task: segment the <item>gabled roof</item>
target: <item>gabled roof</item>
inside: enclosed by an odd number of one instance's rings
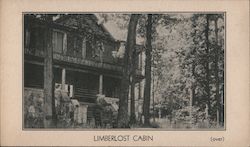
[[[63,24],[63,25],[77,29],[82,29],[86,31],[94,34],[101,37],[105,37],[113,41],[117,41],[114,38],[106,28],[105,28],[103,24],[98,24],[98,18],[93,14],[66,14],[61,16],[56,20],[55,21],[56,23]]]

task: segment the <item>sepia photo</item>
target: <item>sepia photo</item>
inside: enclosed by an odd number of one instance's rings
[[[208,13],[186,12],[152,13],[120,13],[116,12],[102,13],[63,13],[23,13],[23,91],[22,106],[23,129],[75,129],[79,130],[94,129],[141,129],[150,128],[154,130],[225,130],[225,71],[225,37],[226,27],[225,22],[226,16],[224,12]]]
[[[1,9],[0,16],[0,104],[0,146],[170,146],[249,146],[250,127],[249,74],[249,44],[249,0],[234,1],[230,0],[190,0],[186,1],[158,0],[133,0],[133,2],[126,0],[119,1],[111,0],[100,1],[96,0],[72,1],[42,0],[33,1],[25,0],[0,0]]]

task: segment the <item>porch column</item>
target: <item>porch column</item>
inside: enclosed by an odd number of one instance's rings
[[[103,93],[103,76],[104,75],[100,74],[99,79],[99,94],[102,95]]]
[[[62,70],[62,90],[65,90],[65,85],[66,81],[65,83],[66,79],[66,69],[64,67]]]
[[[139,82],[138,85],[138,99],[141,99],[141,82]]]
[[[46,128],[50,128],[55,127],[55,116],[54,97],[54,92],[53,73],[53,55],[52,36],[52,29],[48,26],[46,26],[45,36],[46,36],[44,43],[45,47],[44,52],[44,127]],[[49,16],[48,15],[46,19],[49,21],[50,21],[53,19]]]

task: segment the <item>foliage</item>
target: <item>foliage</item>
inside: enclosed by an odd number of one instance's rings
[[[125,66],[122,89],[124,91],[120,99],[124,103],[119,106],[123,112],[120,112],[120,123],[124,127],[128,127],[127,112],[127,104],[128,90],[131,71],[131,60],[135,43],[139,43],[144,46],[148,45],[148,40],[152,41],[152,52],[150,53],[153,79],[151,86],[154,85],[154,91],[156,102],[158,109],[166,111],[166,115],[170,116],[170,118],[176,121],[182,121],[189,122],[194,126],[203,127],[199,124],[205,123],[204,127],[215,127],[214,123],[218,116],[218,110],[220,113],[220,120],[223,124],[224,120],[223,115],[224,95],[224,36],[225,32],[224,15],[220,14],[193,14],[189,13],[183,14],[179,13],[161,14],[152,14],[152,29],[151,33],[147,35],[147,24],[148,18],[147,14],[142,14],[134,20],[133,25],[129,32],[129,25],[134,14],[110,13],[100,13],[95,14],[100,20],[97,25],[103,24],[106,25],[113,22],[120,30],[116,34],[123,33],[121,40],[128,42],[125,49],[122,45],[118,51],[118,56],[127,60],[123,61]],[[53,19],[60,16],[52,16],[35,15],[35,17],[45,20]],[[148,101],[152,100],[151,96]],[[208,106],[210,111],[207,112]],[[146,36],[150,35],[150,39]],[[153,126],[158,127],[154,123]],[[150,87],[149,92],[150,95]]]
[[[216,109],[215,102],[216,104],[215,93],[215,83],[219,81],[220,88],[219,93],[223,93],[224,73],[224,50],[223,46],[224,40],[223,36],[224,30],[224,22],[220,19],[219,32],[220,47],[219,56],[219,75],[220,81],[215,80],[215,54],[216,48],[213,22],[210,18],[209,33],[209,55],[206,51],[206,38],[205,34],[206,26],[206,15],[194,14],[189,17],[177,17],[179,21],[172,21],[172,24],[167,23],[158,26],[159,33],[155,40],[155,49],[161,50],[155,55],[159,62],[154,62],[154,65],[156,73],[156,78],[159,83],[160,87],[155,90],[157,96],[158,94],[159,103],[161,103],[161,107],[169,112],[173,112],[172,117],[180,117],[183,119],[187,117],[181,117],[186,110],[187,107],[191,105],[197,108],[195,112],[199,115],[203,116],[207,102],[207,98],[211,102],[211,119],[214,120],[216,116]],[[207,74],[206,67],[207,62],[209,65],[210,79],[209,83],[210,93],[209,99],[205,89],[207,84],[206,77]],[[194,102],[190,105],[190,100],[191,96]],[[194,91],[193,97],[191,94],[192,88]]]
[[[24,111],[24,115],[25,127],[30,128],[42,128],[43,126],[43,120],[44,116],[43,109],[43,95],[42,91],[32,89],[34,90],[27,90],[26,88],[25,93],[25,99],[24,103],[25,103]]]
[[[216,99],[216,84],[219,85],[220,104],[223,106],[224,98],[220,96],[224,94],[224,15],[220,14],[194,14],[188,13],[186,14],[153,14],[152,39],[152,70],[154,81],[154,93],[156,101],[156,104],[160,106],[160,109],[164,110],[174,118],[188,121],[191,117],[187,117],[189,113],[186,113],[190,106],[192,109],[192,123],[196,118],[196,121],[204,121],[205,119],[206,104],[210,106],[209,114],[210,124],[213,124],[214,120],[216,120],[216,115],[218,96],[218,94]],[[137,31],[137,38],[145,40],[146,32],[147,14],[142,14],[138,22]],[[128,24],[129,16],[127,15],[117,14],[119,15],[109,15],[109,20],[115,21],[121,29],[126,27],[124,26]],[[215,24],[215,20],[217,20],[218,26],[218,36],[216,41]],[[183,114],[187,114],[184,118]],[[218,73],[218,78],[215,77]],[[221,121],[223,122],[223,117]]]

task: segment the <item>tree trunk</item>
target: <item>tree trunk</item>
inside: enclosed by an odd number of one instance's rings
[[[206,85],[205,89],[206,91],[208,111],[208,116],[210,113],[211,106],[210,101],[210,85],[209,87],[210,83],[210,76],[209,63],[210,59],[209,55],[210,57],[209,53],[210,55],[209,46],[209,16],[207,13],[206,18],[206,28],[205,32],[206,42],[206,66],[205,64],[206,72]]]
[[[146,53],[145,51],[146,56],[145,73],[145,80],[144,97],[143,106],[144,124],[145,126],[149,126],[150,124],[150,103],[151,85],[151,56],[152,46],[151,42],[152,36],[152,14],[148,14],[148,17],[146,29]]]
[[[215,18],[214,22],[215,24],[215,48],[216,46],[215,51],[215,73],[216,89],[216,96],[215,94],[216,100],[216,106],[217,110],[216,108],[217,112],[216,114],[217,116],[217,125],[219,128],[220,122],[220,101],[219,86],[219,72],[218,67],[219,69],[218,65],[219,57],[219,52],[218,37],[218,26],[217,22],[218,18]]]
[[[45,33],[45,39],[44,58],[44,127],[46,128],[50,128],[55,127],[56,118],[55,117],[55,109],[54,94],[54,90],[53,71],[53,56],[52,37],[52,30],[49,25],[47,25]],[[52,19],[52,17],[48,16],[46,16],[46,20],[48,24]]]
[[[121,92],[119,98],[119,106],[117,122],[118,124],[117,123],[118,128],[127,128],[129,127],[128,108],[128,102],[129,86],[131,67],[131,63],[132,55],[136,42],[136,28],[138,21],[139,17],[140,16],[136,14],[132,14],[130,20],[128,28],[128,33],[126,45],[125,49],[124,64],[122,79],[121,84]]]
[[[136,69],[136,65],[135,67],[136,61],[136,51],[134,48],[132,55],[131,73],[131,81],[132,79],[131,83],[130,98],[131,102],[130,109],[130,125],[131,125],[135,124],[136,120],[135,111],[135,82],[136,74],[135,76]]]
[[[131,74],[132,79],[131,84],[130,98],[131,98],[130,113],[130,125],[131,125],[135,124],[136,120],[135,111],[135,78],[134,80],[135,76],[133,71]]]

